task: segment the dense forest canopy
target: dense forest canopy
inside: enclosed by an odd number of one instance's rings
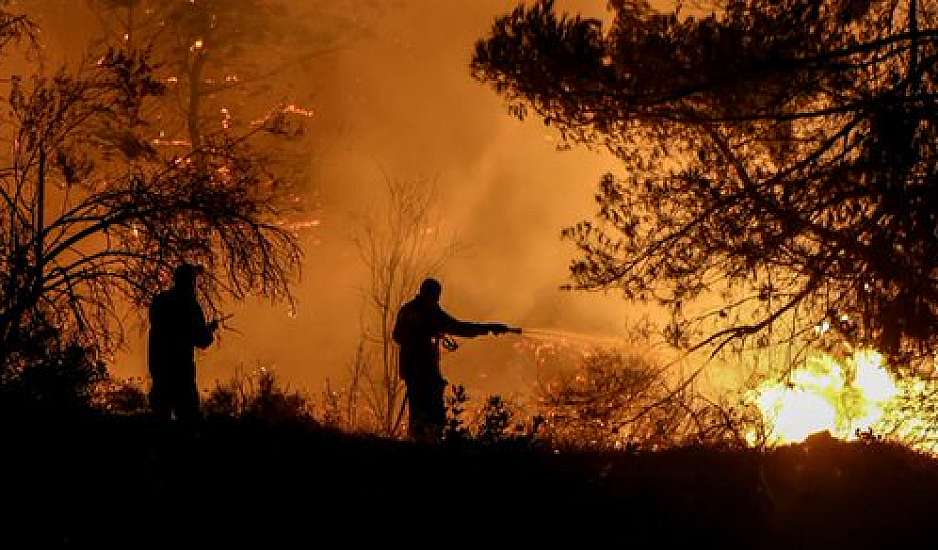
[[[671,342],[685,348],[719,350],[727,346],[764,346],[795,339],[817,343],[834,333],[854,344],[875,344],[906,366],[931,355],[938,344],[938,229],[938,160],[935,119],[938,47],[938,2],[927,0],[729,0],[711,3],[714,11],[706,18],[656,12],[647,1],[610,0],[614,23],[605,30],[600,21],[557,13],[553,1],[543,0],[518,8],[497,20],[489,36],[477,44],[472,63],[474,77],[493,86],[519,118],[533,114],[559,130],[567,145],[605,146],[623,161],[621,175],[603,178],[597,196],[600,216],[565,230],[581,252],[572,265],[573,288],[620,289],[629,300],[653,300],[670,308],[673,320],[665,331]]]

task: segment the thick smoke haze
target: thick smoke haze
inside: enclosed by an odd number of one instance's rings
[[[384,178],[428,178],[436,181],[444,233],[455,234],[463,249],[438,273],[445,286],[443,304],[456,317],[606,334],[621,333],[628,307],[618,298],[560,292],[572,249],[559,239],[560,228],[593,214],[592,194],[599,177],[617,165],[609,155],[581,150],[557,152],[553,133],[536,119],[523,123],[507,115],[503,102],[493,91],[471,80],[468,65],[474,42],[485,34],[496,16],[512,7],[504,1],[403,2],[385,15],[375,33],[336,55],[329,82],[310,83],[319,92],[315,109],[334,122],[326,131],[335,133],[335,140],[321,156],[315,184],[322,206],[320,227],[307,233],[305,272],[297,288],[298,312],[292,319],[283,308],[251,307],[237,313],[234,323],[245,335],[225,334],[221,347],[202,356],[202,380],[228,373],[238,362],[272,364],[292,382],[317,389],[326,377],[340,381],[358,343],[366,273],[352,240],[362,213],[382,206]],[[465,340],[459,352],[446,356],[445,369],[450,380],[484,391],[510,392],[522,389],[521,381],[532,378],[531,366],[513,363],[512,338]],[[595,14],[598,2],[580,2],[578,8],[593,7]]]
[[[507,114],[503,101],[492,90],[471,80],[468,67],[474,42],[486,35],[495,18],[514,8],[515,1],[479,0],[401,0],[389,2],[360,2],[362,10],[374,10],[367,31],[336,53],[321,58],[292,94],[317,111],[308,130],[318,134],[309,158],[314,175],[307,192],[319,225],[302,233],[306,256],[302,277],[295,287],[297,311],[291,316],[286,305],[261,303],[229,304],[234,332],[223,332],[220,343],[199,356],[200,385],[261,365],[275,368],[290,384],[317,392],[327,378],[341,384],[360,338],[366,270],[352,241],[363,214],[382,207],[385,174],[393,178],[427,178],[436,182],[444,234],[454,234],[463,248],[438,275],[444,283],[443,305],[456,317],[473,320],[501,321],[525,327],[548,327],[600,335],[620,335],[631,312],[628,304],[616,296],[561,292],[574,249],[558,237],[562,228],[593,215],[593,193],[601,175],[618,167],[608,153],[580,149],[558,152],[555,133],[536,119],[520,122]],[[513,350],[512,337],[465,341],[459,352],[447,355],[443,365],[450,380],[484,392],[512,393],[534,379],[531,369]],[[120,376],[145,376],[145,326],[131,326],[129,347],[113,368]],[[605,0],[557,2],[564,9],[604,17]],[[70,34],[49,38],[52,43],[81,39]]]

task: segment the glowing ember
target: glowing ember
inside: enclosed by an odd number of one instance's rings
[[[293,231],[300,231],[300,230],[318,227],[321,225],[321,221],[316,219],[312,220],[303,220],[291,222],[284,222],[282,225]]]
[[[294,104],[288,104],[283,109],[283,113],[288,114],[296,114],[307,117],[313,117],[315,112],[311,109],[304,108]]]
[[[155,138],[151,140],[151,144],[158,146],[191,147],[191,142],[187,140],[181,139],[173,139],[169,140],[165,139]]]

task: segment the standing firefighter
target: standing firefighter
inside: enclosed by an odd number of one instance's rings
[[[174,270],[174,286],[156,296],[150,306],[150,324],[148,348],[148,360],[152,384],[149,396],[152,410],[160,418],[170,420],[174,416],[178,421],[190,423],[199,418],[199,399],[196,381],[194,351],[196,347],[203,349],[212,344],[214,331],[218,328],[218,320],[207,324],[196,296],[197,268],[184,262]]]
[[[416,297],[402,306],[398,313],[392,336],[399,345],[399,363],[400,375],[406,386],[406,397],[409,404],[409,436],[424,441],[433,441],[439,438],[446,419],[444,393],[446,382],[441,373],[439,347],[445,336],[475,337],[491,333],[496,335],[521,331],[499,323],[475,323],[456,320],[444,311],[439,304],[443,286],[436,279],[424,280]]]

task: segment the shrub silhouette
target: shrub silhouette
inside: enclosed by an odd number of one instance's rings
[[[562,446],[631,449],[637,446],[658,449],[693,444],[746,447],[745,433],[758,425],[758,414],[739,399],[735,402],[730,395],[720,402],[709,398],[692,386],[672,385],[665,369],[648,357],[611,351],[597,351],[584,358],[574,371],[562,374],[554,380],[543,382],[538,389],[538,400],[544,416],[547,437]]]
[[[148,411],[148,398],[141,379],[137,378],[123,379],[109,377],[97,385],[93,402],[98,409],[114,414],[142,414]]]
[[[221,417],[258,420],[268,423],[298,423],[315,424],[313,406],[308,396],[301,392],[283,386],[275,372],[262,367],[249,375],[237,375],[226,382],[216,382],[216,386],[210,390],[203,404],[203,409],[207,417]]]
[[[481,412],[479,425],[476,436],[478,440],[484,443],[497,443],[511,436],[509,429],[515,414],[509,405],[500,395],[493,395],[488,398]]]
[[[445,400],[447,415],[447,421],[444,427],[443,436],[444,440],[453,441],[461,441],[467,439],[470,435],[464,415],[466,411],[466,405],[469,400],[469,396],[464,386],[455,384],[449,386],[449,392]]]
[[[105,363],[95,358],[93,350],[71,342],[60,348],[52,345],[40,355],[19,361],[11,368],[6,369],[0,377],[0,400],[5,408],[18,408],[52,414],[61,414],[90,409],[97,385],[106,379],[107,373]]]

